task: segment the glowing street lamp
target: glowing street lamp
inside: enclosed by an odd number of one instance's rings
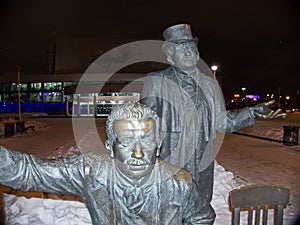
[[[245,95],[246,87],[242,87],[241,89],[243,92],[243,96],[245,99]]]
[[[212,71],[213,70],[214,77],[216,77],[216,72],[218,68],[218,66],[214,65],[212,66],[211,67]]]

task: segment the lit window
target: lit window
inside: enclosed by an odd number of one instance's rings
[[[31,87],[32,90],[41,90],[42,84],[40,83],[31,83],[30,87]]]

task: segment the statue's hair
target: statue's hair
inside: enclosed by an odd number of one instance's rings
[[[169,56],[173,54],[173,50],[172,46],[173,46],[176,44],[166,41],[163,43],[161,48],[163,53],[167,56]]]
[[[106,131],[109,143],[112,145],[116,137],[115,131],[113,126],[115,122],[113,121],[126,119],[127,120],[139,120],[145,118],[150,118],[154,120],[155,121],[156,129],[156,138],[160,137],[159,136],[159,130],[160,125],[159,118],[155,112],[151,110],[151,108],[142,104],[138,103],[126,103],[128,104],[121,105],[114,107],[113,108],[110,114],[107,119],[106,124]]]

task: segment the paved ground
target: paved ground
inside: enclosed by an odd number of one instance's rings
[[[25,121],[25,127],[33,125],[36,127],[35,132],[29,130],[28,133],[21,134],[17,134],[13,137],[5,138],[0,138],[0,145],[6,146],[6,148],[39,156],[40,157],[46,157],[57,156],[59,151],[59,156],[65,155],[65,153],[69,154],[68,153],[70,147],[75,145],[75,142],[72,125],[72,118],[26,118]],[[103,142],[106,138],[105,131],[105,118],[96,118],[96,125],[99,129],[98,128],[99,135]],[[83,118],[76,121],[84,127],[84,125],[88,119]],[[0,122],[0,126],[4,126]],[[80,135],[83,136],[84,132]],[[3,128],[2,133],[4,134]],[[1,128],[0,133],[1,135]]]

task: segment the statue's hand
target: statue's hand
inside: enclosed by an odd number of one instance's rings
[[[280,112],[282,111],[281,109],[277,109],[276,111],[270,109],[269,106],[270,105],[272,105],[275,101],[276,100],[273,100],[266,102],[255,105],[257,106],[251,107],[251,109],[254,114],[256,118],[265,119],[271,119],[280,117],[284,117],[288,114]]]

